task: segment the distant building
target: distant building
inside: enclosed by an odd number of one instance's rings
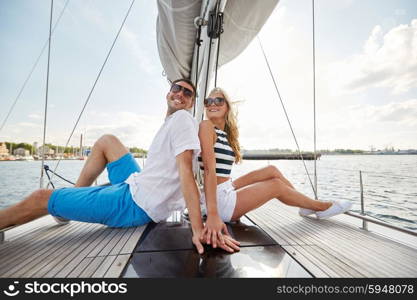
[[[55,151],[52,149],[51,149],[47,146],[42,146],[38,148],[37,147],[37,151],[38,155],[42,156],[44,154],[47,156],[54,155]]]
[[[399,155],[400,154],[417,154],[417,150],[413,149],[410,149],[406,150],[399,150],[397,151]]]
[[[6,145],[3,141],[1,144],[0,142],[0,158],[8,157],[9,155],[9,150],[8,150]]]
[[[29,150],[27,150],[23,148],[18,148],[14,150],[13,153],[15,155],[21,156],[26,157],[24,156],[29,156],[30,154]]]

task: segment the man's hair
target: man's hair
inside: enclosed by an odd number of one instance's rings
[[[192,81],[188,79],[184,78],[180,78],[182,79],[177,79],[171,82],[171,86],[172,85],[179,82],[185,82],[190,85],[193,89],[194,94],[192,98],[193,98],[194,101],[196,97],[196,88]]]

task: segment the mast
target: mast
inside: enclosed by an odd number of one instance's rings
[[[315,60],[316,62],[315,55],[315,4],[314,0],[312,0],[312,36],[313,40],[312,45],[313,56],[312,54],[313,60],[313,116],[314,138],[314,178],[315,196],[315,200],[318,200],[317,179],[317,138],[316,134],[317,130],[316,125],[316,67]]]
[[[202,22],[203,26],[201,34],[201,38],[202,42],[199,50],[201,54],[197,60],[196,54],[198,50],[198,46],[196,44],[195,47],[191,75],[192,80],[199,78],[195,84],[197,87],[197,94],[198,96],[196,100],[194,115],[198,122],[202,121],[204,108],[203,104],[216,64],[216,60],[217,52],[218,38],[210,38],[207,33],[207,21],[211,12],[217,4],[218,0],[209,0],[206,6],[202,4],[200,21]],[[218,12],[223,12],[226,5],[227,0],[219,0],[220,2]],[[196,74],[198,70],[198,74]]]
[[[47,117],[48,103],[49,81],[50,59],[51,34],[52,30],[53,8],[53,0],[51,0],[50,13],[49,31],[48,48],[47,72],[46,77],[46,86],[45,99],[44,114],[43,135],[43,145],[41,169],[40,182],[40,188],[43,188],[44,184],[43,185],[44,173],[44,161],[45,157],[44,153],[45,151],[46,129]]]
[[[83,135],[81,132],[80,139],[80,151],[79,156],[82,157],[83,157],[83,153],[82,149],[83,145]]]

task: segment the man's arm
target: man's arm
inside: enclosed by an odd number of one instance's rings
[[[202,254],[204,250],[202,245],[200,241],[200,237],[202,233],[203,229],[203,224],[201,216],[200,203],[200,197],[196,182],[193,175],[192,162],[193,154],[193,150],[187,150],[176,156],[176,160],[180,178],[182,191],[187,207],[191,224],[193,235],[193,243],[196,247],[198,252]]]

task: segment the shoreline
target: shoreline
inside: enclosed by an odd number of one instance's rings
[[[285,154],[279,153],[281,154],[267,154],[243,155],[243,160],[263,160],[274,159],[292,160],[299,159],[299,154],[289,153]],[[322,156],[413,156],[417,155],[417,153],[359,153],[361,154],[353,153],[318,153],[317,156],[318,160]],[[50,161],[56,161],[60,160],[71,161],[83,161],[87,159],[87,156],[83,159],[77,158],[68,158],[58,159],[60,158],[46,159],[44,160],[45,162]],[[41,161],[41,159],[33,159],[29,160],[21,159],[9,160],[0,160],[0,162],[14,162],[18,161],[25,162],[37,161]],[[314,154],[308,153],[302,153],[304,159],[309,156],[311,156]],[[144,157],[133,157],[139,159]]]

